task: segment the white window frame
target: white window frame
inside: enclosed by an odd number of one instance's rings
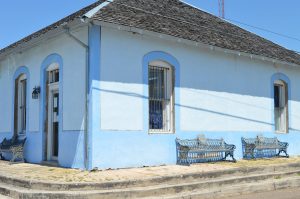
[[[157,133],[166,134],[174,133],[175,132],[174,121],[175,116],[174,111],[174,79],[175,79],[174,75],[174,71],[172,66],[166,62],[157,60],[158,61],[153,61],[149,63],[148,68],[148,72],[151,68],[155,67],[160,68],[164,70],[164,88],[168,88],[165,91],[165,99],[161,99],[168,101],[169,104],[164,106],[163,113],[163,122],[163,128],[161,129],[151,129],[150,126],[150,102],[151,104],[150,94],[149,75],[148,78],[148,84],[149,88],[148,92],[149,96],[148,104],[149,102],[148,121],[149,127],[148,132],[153,134]]]
[[[59,120],[60,115],[59,117],[60,112],[59,107],[59,102],[58,100],[56,104],[53,103],[53,95],[56,93],[60,94],[59,89],[59,75],[60,71],[59,66],[58,64],[51,64],[47,69],[47,75],[48,83],[47,81],[48,93],[48,97],[47,101],[48,105],[47,111],[48,115],[47,127],[48,125],[47,144],[47,160],[51,160],[56,161],[58,160],[58,156],[54,156],[53,153],[54,148],[53,147],[53,127],[52,125],[54,121],[59,123],[58,125],[60,125]],[[55,105],[58,110],[58,113],[56,117],[53,113],[53,109]],[[58,133],[59,135],[59,131],[58,129]]]
[[[27,85],[28,84],[27,79],[25,74],[23,74],[19,76],[17,80],[17,91],[18,95],[16,103],[17,103],[17,134],[20,135],[25,135],[26,133],[26,112],[29,110],[26,110],[27,108]],[[25,82],[27,83],[24,83]]]
[[[278,133],[284,134],[288,133],[289,120],[288,113],[288,84],[285,82],[281,80],[276,80],[274,83],[274,120],[275,132]],[[275,100],[275,86],[279,87],[279,91],[278,95],[279,99],[278,104],[280,106],[276,107]]]

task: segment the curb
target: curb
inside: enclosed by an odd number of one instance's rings
[[[177,182],[205,179],[213,179],[221,177],[237,175],[245,175],[253,173],[274,172],[283,170],[288,171],[286,168],[300,168],[300,163],[288,163],[290,164],[273,165],[254,167],[246,167],[236,168],[224,170],[204,172],[199,172],[177,175],[162,176],[144,179],[115,181],[95,183],[84,182],[82,183],[56,183],[41,181],[31,180],[27,180],[4,176],[5,175],[0,175],[0,181],[11,185],[29,189],[56,191],[60,191],[83,190],[104,190],[115,189],[130,188],[146,186],[151,186],[165,183],[169,183],[173,181],[176,183]]]

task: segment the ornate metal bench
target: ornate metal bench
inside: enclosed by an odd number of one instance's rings
[[[276,137],[272,138],[267,138],[262,136],[258,136],[255,138],[241,138],[242,142],[243,158],[246,159],[262,158],[275,157],[287,157],[288,159],[289,155],[287,153],[288,142],[280,142]],[[282,156],[279,155],[282,153],[286,154]]]
[[[8,139],[4,138],[4,139],[0,144],[0,158],[4,160],[3,153],[8,152],[12,153],[12,157],[10,161],[13,162],[17,159],[21,159],[22,162],[24,162],[24,146],[26,139],[27,138],[21,138],[17,135],[15,135],[10,139]]]
[[[229,156],[231,157],[233,162],[237,162],[236,161],[234,157],[234,153],[235,145],[230,144],[226,144],[223,139],[207,139],[203,136],[199,136],[198,138],[194,139],[189,139],[183,140],[176,138],[177,163],[178,164],[185,164],[189,165],[192,163],[211,162],[220,161],[224,161]]]

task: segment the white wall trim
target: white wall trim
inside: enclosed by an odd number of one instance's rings
[[[29,49],[40,45],[52,39],[57,37],[66,32],[66,29],[63,27],[67,26],[67,24],[63,25],[61,25],[61,27],[51,30],[48,32],[36,38],[34,38],[28,41],[29,42],[24,42],[18,45],[17,46],[17,47],[10,49],[0,54],[0,61],[4,60],[5,59],[9,56],[13,56],[15,54],[21,53],[24,51],[29,50]],[[80,20],[76,20],[72,22],[68,22],[68,27],[72,27],[72,30],[75,30],[85,26],[87,26],[87,24],[86,23],[82,23]]]
[[[140,29],[132,27],[120,25],[99,21],[93,21],[93,23],[104,27],[115,29],[122,31],[131,32],[135,34],[146,35],[151,37],[155,37],[161,39],[170,41],[184,44],[190,46],[202,48],[207,49],[211,51],[221,52],[221,53],[234,55],[238,56],[245,57],[256,60],[271,63],[274,65],[277,64],[291,67],[295,67],[300,68],[300,65],[287,62],[276,59],[258,55],[242,52],[236,51],[214,46],[200,42],[193,41],[172,36],[164,34],[154,32]]]

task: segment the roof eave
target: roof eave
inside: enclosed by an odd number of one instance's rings
[[[196,41],[189,40],[169,35],[151,31],[141,29],[117,24],[111,23],[95,20],[93,20],[93,23],[104,27],[108,27],[112,28],[129,32],[138,33],[136,34],[146,35],[168,40],[173,41],[191,46],[206,48],[213,51],[216,51],[228,54],[231,54],[239,56],[248,57],[248,58],[263,61],[269,62],[273,64],[285,65],[287,66],[296,67],[300,68],[300,65],[293,63],[284,61],[277,59],[259,55],[238,51],[228,49]]]
[[[9,46],[1,50],[4,50],[4,52],[0,53],[0,61],[4,59],[8,56],[13,55],[11,54],[21,53],[26,50],[34,47],[39,45],[43,42],[47,41],[60,35],[66,32],[66,27],[71,28],[78,28],[82,26],[86,26],[87,24],[88,23],[84,23],[78,19],[79,20],[74,20],[74,21],[63,24],[58,27],[43,34],[35,38],[30,39],[29,41],[20,43],[15,46]]]
[[[98,12],[103,8],[107,6],[115,0],[107,0],[105,1],[104,2],[100,4],[96,7],[92,9],[83,15],[82,18],[88,18],[90,19]]]
[[[32,43],[36,43],[36,45],[38,45],[40,40],[43,40],[46,34],[46,38],[47,36],[52,34],[48,32],[53,32],[61,30],[62,27],[69,24],[71,25],[74,21],[77,22],[83,23],[84,22],[88,23],[90,20],[83,20],[83,16],[91,11],[95,8],[99,6],[103,0],[98,0],[98,1],[66,17],[30,35],[2,49],[0,49],[0,61],[4,57],[19,50],[20,48],[22,49],[32,45]],[[52,30],[47,30],[47,29],[51,29]]]

